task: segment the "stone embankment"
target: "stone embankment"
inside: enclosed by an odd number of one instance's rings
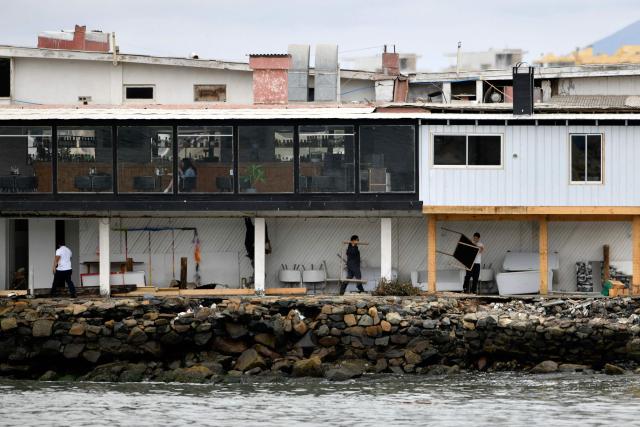
[[[469,299],[450,297],[346,297],[192,299],[151,299],[75,300],[29,299],[0,301],[0,375],[17,378],[72,379],[99,381],[163,381],[206,382],[252,375],[309,376],[342,380],[368,373],[421,374],[451,374],[464,370],[527,370],[531,372],[598,370],[608,373],[622,373],[635,368],[640,360],[640,301],[632,298],[571,300],[556,299],[516,300]]]

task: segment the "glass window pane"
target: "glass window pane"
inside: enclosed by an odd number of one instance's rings
[[[58,165],[57,174],[58,192],[112,192],[112,166],[113,160],[111,127],[59,127],[57,131],[57,139]]]
[[[415,168],[414,163],[415,156],[414,127],[409,125],[369,125],[360,127],[360,184],[361,192],[405,192],[414,191]]]
[[[147,193],[160,192],[171,193],[173,189],[173,179],[172,175],[173,165],[173,154],[172,127],[133,126],[118,127],[118,192],[123,193]]]
[[[466,164],[466,136],[462,135],[434,135],[434,148],[433,159],[434,165],[463,166]]]
[[[300,126],[300,173],[299,188],[300,192],[316,193],[327,192],[354,192],[355,185],[354,180],[354,126]]]
[[[602,181],[602,174],[601,172],[602,168],[601,159],[602,161],[601,152],[602,145],[601,142],[601,135],[587,135],[587,181],[594,181],[598,182]]]
[[[179,126],[178,130],[179,174],[179,192],[197,192],[202,193],[233,192],[233,128],[229,126],[220,127],[214,126]]]
[[[585,180],[585,143],[586,137],[583,135],[571,135],[571,181],[580,182]]]
[[[293,132],[293,126],[241,126],[238,131],[239,143],[239,180],[240,192],[247,193],[278,193],[294,191]]]
[[[29,193],[48,193],[52,191],[51,127],[0,127],[0,149],[2,153],[0,157],[0,192]]]
[[[497,135],[468,135],[468,165],[477,166],[501,166],[501,136]]]

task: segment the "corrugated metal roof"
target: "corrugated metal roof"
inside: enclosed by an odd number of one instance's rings
[[[625,108],[634,105],[630,105],[626,102],[629,96],[623,95],[609,95],[605,96],[601,95],[569,95],[565,96],[552,96],[549,102],[552,104],[559,106],[572,107],[597,108]]]
[[[559,112],[537,113],[533,116],[515,116],[510,113],[462,113],[454,112],[432,113],[428,111],[420,112],[413,109],[407,111],[397,110],[390,112],[377,112],[374,107],[289,108],[238,108],[232,109],[170,108],[65,108],[0,107],[0,121],[35,120],[145,120],[206,120],[255,119],[259,120],[296,119],[441,119],[464,120],[540,120],[548,119],[563,120],[585,119],[590,120],[640,120],[640,113],[575,113]]]

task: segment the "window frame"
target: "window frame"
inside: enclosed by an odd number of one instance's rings
[[[458,132],[454,133],[442,132],[432,132],[430,136],[430,167],[434,169],[467,169],[490,170],[497,170],[504,169],[505,165],[505,158],[504,154],[505,150],[505,132],[489,133],[480,133],[474,132],[470,133]],[[498,136],[500,139],[500,165],[469,165],[469,145],[468,136]],[[443,165],[435,164],[435,136],[465,136],[465,165]]]
[[[356,180],[356,194],[370,195],[395,194],[408,194],[419,193],[419,188],[418,186],[420,170],[419,163],[420,151],[419,147],[420,139],[420,131],[413,124],[397,123],[357,123],[356,138],[355,167],[357,169]],[[361,173],[362,169],[362,135],[361,128],[369,126],[398,126],[396,127],[406,126],[411,127],[413,132],[412,169],[413,183],[413,190],[393,191],[386,192],[378,191],[363,191],[361,187],[362,185]]]
[[[134,103],[155,102],[156,100],[156,84],[123,84],[123,101],[126,102]],[[153,92],[152,98],[127,98],[127,88],[152,88]]]
[[[222,104],[227,103],[228,98],[227,97],[227,84],[205,83],[193,83],[193,98],[194,98],[193,102],[198,103],[218,103]],[[219,100],[217,101],[205,100],[201,100],[197,99],[197,93],[198,87],[203,87],[206,86],[219,86],[224,87],[225,98],[223,101]]]
[[[604,185],[605,181],[605,137],[604,132],[569,132],[568,137],[568,177],[570,185]],[[600,136],[600,181],[589,181],[585,180],[579,181],[574,181],[572,178],[572,136],[585,136],[585,173],[584,177],[587,178],[588,158],[587,154],[588,144],[586,144],[588,136]]]

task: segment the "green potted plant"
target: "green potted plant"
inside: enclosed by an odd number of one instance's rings
[[[245,173],[247,174],[243,177],[248,186],[245,190],[245,192],[250,193],[256,193],[257,191],[255,187],[256,183],[261,183],[265,182],[265,173],[262,165],[256,164],[251,164],[246,167]]]

